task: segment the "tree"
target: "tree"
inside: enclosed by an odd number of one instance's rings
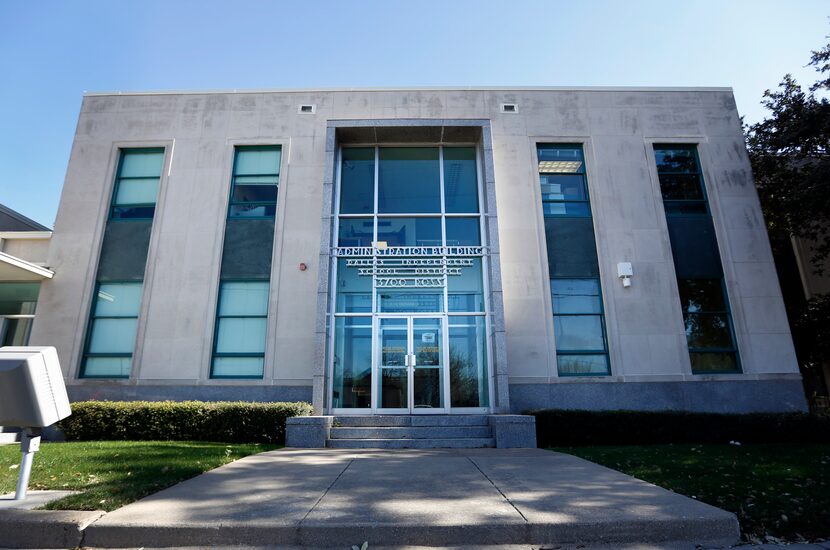
[[[821,275],[821,267],[830,254],[830,148],[830,101],[823,95],[830,91],[830,43],[822,49],[813,53],[809,65],[814,66],[822,77],[806,91],[787,73],[776,91],[766,90],[762,104],[771,112],[771,116],[747,129],[747,142],[750,159],[769,232],[773,238],[790,235],[803,238],[812,243],[813,269]]]
[[[830,253],[830,103],[827,98],[830,87],[830,43],[821,50],[812,52],[810,63],[821,77],[805,92],[790,74],[785,75],[777,90],[765,92],[762,103],[771,113],[762,121],[747,128],[746,139],[752,167],[780,276],[786,272],[784,265],[792,255],[791,235],[810,243],[812,269],[816,275],[824,275],[823,268]],[[827,392],[820,365],[830,360],[830,295],[817,295],[806,301],[800,287],[800,280],[789,276],[789,284],[799,288],[783,289],[795,345],[808,395]]]

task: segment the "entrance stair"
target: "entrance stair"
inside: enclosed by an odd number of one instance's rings
[[[379,416],[338,416],[334,417],[326,444],[328,448],[349,449],[376,448],[388,449],[471,448],[496,447],[495,441],[487,415],[381,415]]]

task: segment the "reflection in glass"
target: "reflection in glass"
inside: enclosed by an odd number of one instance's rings
[[[599,283],[598,279],[550,279],[554,314],[593,313],[601,313]]]
[[[406,368],[380,368],[380,408],[408,408],[408,376]]]
[[[371,317],[336,317],[335,322],[335,335],[334,365],[332,382],[333,390],[333,399],[332,406],[336,408],[371,408],[371,364],[372,328]]]
[[[430,408],[443,407],[442,391],[443,367],[443,345],[442,341],[443,333],[441,319],[419,318],[412,319],[413,327],[413,348],[415,359],[413,376],[414,406],[418,408]]]
[[[343,247],[367,247],[372,245],[374,228],[373,218],[367,217],[365,218],[342,218],[339,220],[338,239],[338,246]]]
[[[489,404],[485,327],[485,318],[481,316],[450,316],[449,321],[449,350],[451,407],[485,407]]]
[[[442,289],[431,290],[422,288],[402,289],[379,288],[377,291],[379,308],[380,312],[389,313],[441,312],[443,311],[444,298]]]
[[[372,276],[360,275],[360,267],[347,267],[348,258],[338,258],[337,263],[337,279],[335,292],[337,297],[336,308],[337,313],[371,313],[372,303]]]
[[[383,213],[440,213],[440,183],[439,156],[437,147],[382,147],[379,151],[378,212]]]
[[[340,212],[344,214],[359,213],[372,213],[374,209],[374,175],[375,149],[371,148],[346,148],[342,149]]]
[[[448,293],[448,307],[450,312],[484,312],[484,298],[482,272],[482,258],[472,258],[473,265],[462,267],[460,275],[447,275]]]
[[[558,372],[562,375],[578,375],[599,374],[603,375],[608,373],[608,364],[607,355],[589,355],[585,354],[579,355],[575,355],[557,354]]]
[[[600,315],[556,315],[554,325],[557,350],[567,351],[572,350],[589,350],[604,351],[604,342],[602,326],[602,319]]]
[[[475,147],[446,147],[443,149],[444,167],[445,211],[449,213],[475,213],[479,212],[478,203],[478,192]]]
[[[447,217],[445,221],[446,227],[446,242],[447,246],[477,246],[481,245],[479,217]]]
[[[442,241],[440,218],[424,218],[420,217],[406,218],[390,218],[378,217],[378,241],[385,241],[388,246],[441,246]]]

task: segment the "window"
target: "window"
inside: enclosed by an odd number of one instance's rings
[[[110,218],[115,220],[138,219],[153,219],[164,156],[164,148],[147,148],[145,149],[125,149],[121,151],[111,207]]]
[[[40,283],[12,282],[0,282],[0,346],[23,346],[27,345],[35,312],[39,291]]]
[[[595,240],[585,169],[584,157],[581,145],[539,145],[537,149],[549,268],[550,286],[553,308],[558,371],[561,376],[588,375],[606,375],[610,372]]]
[[[100,282],[96,288],[81,377],[127,378],[130,374],[132,357],[134,348],[142,288],[142,282]]]
[[[212,378],[261,378],[263,374],[267,319],[269,285],[268,281],[228,281],[220,283],[212,372]]]
[[[251,146],[236,148],[234,163],[229,210],[229,218],[274,218],[276,213],[281,152],[279,146]]]
[[[220,272],[220,284],[214,334],[214,351],[211,364],[211,378],[262,378],[264,373],[269,285],[271,270],[281,155],[281,146],[262,145],[235,147],[228,218],[226,222]]]
[[[692,370],[696,374],[739,372],[740,367],[719,252],[695,145],[655,145],[654,149],[658,175],[668,227]]]

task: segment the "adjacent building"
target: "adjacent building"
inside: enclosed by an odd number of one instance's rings
[[[803,410],[806,406],[782,298],[730,88],[589,88],[457,89],[434,89],[88,94],[84,97],[55,227],[43,267],[32,243],[33,262],[2,280],[39,276],[40,286],[29,344],[57,346],[72,399],[165,399],[310,400],[319,412],[343,414],[518,412],[533,408],[633,409],[737,412]]]

